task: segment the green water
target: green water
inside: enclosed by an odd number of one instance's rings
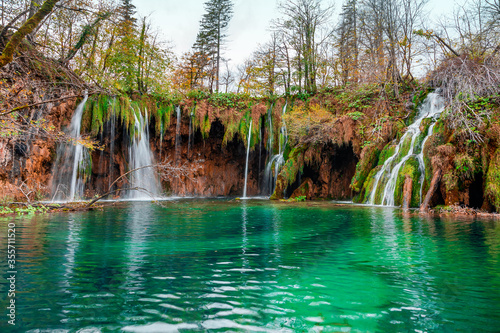
[[[15,221],[18,252],[16,284],[16,327],[7,325],[7,281],[3,277],[0,287],[0,331],[63,332],[127,331],[132,332],[247,332],[496,332],[500,331],[500,221],[449,220],[402,216],[398,210],[363,207],[338,207],[332,204],[288,204],[263,201],[185,200],[165,203],[166,207],[145,203],[129,203],[103,211],[2,219],[0,230],[2,272],[6,272],[6,223]]]

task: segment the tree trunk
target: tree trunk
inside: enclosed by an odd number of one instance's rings
[[[32,0],[30,4],[28,19],[28,20],[36,14],[37,8],[39,8],[41,1],[42,0]],[[35,38],[36,30],[34,30],[29,34],[28,33],[27,38],[30,42],[34,42]]]
[[[97,36],[95,29],[99,24],[102,20],[107,19],[110,15],[110,13],[99,14],[97,19],[90,25],[86,25],[83,29],[79,39],[77,43],[70,49],[66,58],[60,60],[63,64],[67,64],[68,62],[72,60],[77,53],[84,45],[89,39],[93,35]]]
[[[146,92],[144,89],[143,74],[144,58],[145,38],[146,24],[146,20],[144,19],[141,31],[139,42],[139,48],[137,76],[137,83],[138,91],[142,94]]]
[[[46,0],[43,4],[39,10],[28,20],[21,27],[11,38],[5,47],[0,57],[0,68],[4,67],[4,66],[12,61],[14,53],[19,45],[26,36],[35,30],[37,26],[41,23],[44,18],[51,13],[54,7],[58,0]]]
[[[404,211],[408,211],[410,208],[413,186],[413,180],[410,176],[406,176],[404,185],[403,190],[403,200],[402,207]]]
[[[431,182],[430,187],[421,206],[420,207],[420,212],[426,212],[429,208],[430,201],[438,188],[438,186],[442,176],[442,169],[437,169],[434,174]]]
[[[221,38],[220,22],[218,22],[218,28],[217,26],[218,31],[217,40],[217,55],[216,62],[217,60],[216,67],[216,90],[217,94],[219,91],[219,80],[220,60],[220,48]]]

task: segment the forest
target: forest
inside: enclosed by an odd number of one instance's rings
[[[88,148],[91,161],[84,178],[93,195],[106,193],[96,155],[113,155],[109,133],[116,117],[127,132],[118,142],[138,136],[138,118],[146,117],[154,159],[162,163],[166,157],[171,168],[178,159],[187,162],[175,178],[159,181],[170,193],[232,195],[246,188],[250,171],[251,192],[267,194],[276,199],[292,197],[350,199],[357,202],[388,203],[377,191],[378,182],[397,166],[395,198],[388,201],[397,206],[419,207],[429,191],[428,206],[462,206],[493,211],[500,207],[498,135],[500,2],[493,0],[471,0],[455,4],[451,11],[434,22],[428,20],[428,1],[390,0],[352,0],[334,4],[316,0],[281,1],[269,28],[271,38],[258,46],[243,63],[233,64],[225,57],[234,7],[231,0],[210,0],[205,3],[196,39],[189,51],[179,55],[147,16],[139,16],[133,1],[11,1],[1,3],[1,119],[2,165],[8,166],[0,177],[7,202],[19,197],[29,201],[53,194],[56,147],[65,141]],[[244,184],[235,180],[226,191],[204,191],[208,185],[178,185],[176,180],[196,178],[195,171],[203,168],[188,152],[197,141],[209,140],[221,130],[222,142],[214,146],[210,160],[216,159],[216,152],[233,143],[237,150],[229,160],[238,160],[242,146],[248,148]],[[442,97],[443,109],[430,120],[423,119],[410,143],[401,142],[404,131],[418,119],[422,104],[433,90]],[[82,116],[82,134],[76,138],[65,131],[74,103],[86,94],[90,96]],[[121,162],[111,156],[107,167],[116,178],[130,169],[133,163],[123,166],[125,157],[121,156]],[[31,148],[38,139],[50,144],[36,146],[45,153],[34,156]],[[114,190],[125,187],[126,180],[122,178]],[[188,147],[179,147],[178,142],[188,141]],[[339,165],[334,159],[345,160],[345,165]],[[243,178],[242,170],[232,177]],[[245,168],[243,159],[238,168]],[[419,192],[416,183],[422,184]]]

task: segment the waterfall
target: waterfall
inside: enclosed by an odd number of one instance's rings
[[[154,161],[151,150],[149,141],[148,120],[147,110],[144,118],[141,113],[138,109],[134,114],[135,120],[135,133],[132,139],[132,143],[129,149],[129,170],[139,169],[131,174],[132,181],[131,186],[132,188],[136,187],[142,190],[130,190],[127,196],[132,199],[142,199],[149,200],[158,196],[161,192],[155,172],[154,167],[147,167],[153,165]]]
[[[251,119],[249,128],[247,144],[246,162],[245,171],[245,176],[244,187],[243,198],[246,198],[247,196],[247,186],[248,172],[249,156],[251,141],[252,121]]]
[[[74,142],[62,143],[57,150],[57,158],[54,166],[53,187],[52,191],[54,200],[61,201],[72,201],[83,197],[85,184],[88,173],[91,166],[88,149],[78,142],[81,138],[81,125],[83,113],[88,96],[86,93],[84,99],[77,107],[72,117],[70,125],[67,134],[71,137]]]
[[[189,118],[190,119],[189,124],[189,128],[188,145],[188,149],[187,154],[189,157],[191,146],[192,136],[194,135],[192,127],[192,119],[194,115],[192,110]]]
[[[110,123],[109,121],[110,127],[110,137],[109,139],[110,143],[109,158],[110,156],[109,163],[109,176],[108,189],[111,185],[113,181],[114,182],[115,178],[114,177],[114,159],[115,143],[115,139],[116,133],[115,135],[116,125],[116,117],[114,113],[111,116]],[[112,103],[115,103],[116,99],[115,101]]]
[[[177,163],[180,154],[181,134],[180,136],[181,122],[181,110],[179,106],[177,106],[176,109],[177,118],[176,129],[175,145],[175,149],[174,162]]]
[[[160,127],[160,141],[159,158],[160,163],[162,160],[162,151],[163,147],[162,149],[163,143],[163,122],[161,122]]]
[[[377,190],[383,188],[382,197],[380,204],[390,206],[394,206],[395,202],[395,190],[398,176],[401,169],[404,165],[411,157],[415,157],[419,164],[419,169],[421,172],[420,181],[421,185],[420,192],[420,199],[422,196],[422,186],[425,176],[425,164],[423,156],[423,149],[426,142],[432,134],[435,122],[444,108],[444,103],[442,98],[436,93],[430,93],[419,110],[417,118],[407,129],[406,133],[402,136],[395,150],[394,154],[385,161],[382,167],[375,176],[373,186],[369,198],[367,202],[372,205],[376,204],[376,196]],[[425,118],[432,118],[432,123],[421,145],[420,151],[417,155],[415,151],[417,139],[421,136],[420,125]],[[403,145],[409,141],[411,139],[408,151],[404,153]],[[387,179],[385,183],[380,180]]]
[[[283,106],[282,115],[282,125],[280,129],[278,140],[278,153],[271,156],[266,166],[264,174],[264,190],[270,195],[274,192],[274,188],[276,184],[278,175],[282,166],[284,165],[284,152],[288,139],[286,124],[284,120],[284,116],[286,112],[287,107],[287,103]],[[272,113],[271,111],[269,117],[268,115],[270,132],[269,135],[268,148],[271,152],[273,148],[272,117]],[[274,168],[274,174],[273,171],[273,166]]]

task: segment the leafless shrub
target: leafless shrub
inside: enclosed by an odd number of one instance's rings
[[[445,114],[445,118],[449,123],[450,127],[460,131],[464,131],[467,137],[478,142],[483,142],[483,136],[478,129],[484,125],[491,115],[491,110],[487,108],[473,107],[471,106],[481,98],[496,95],[500,93],[500,62],[498,57],[481,59],[472,59],[464,56],[447,59],[433,74],[431,79],[441,87],[441,93],[445,100],[448,106]]]

